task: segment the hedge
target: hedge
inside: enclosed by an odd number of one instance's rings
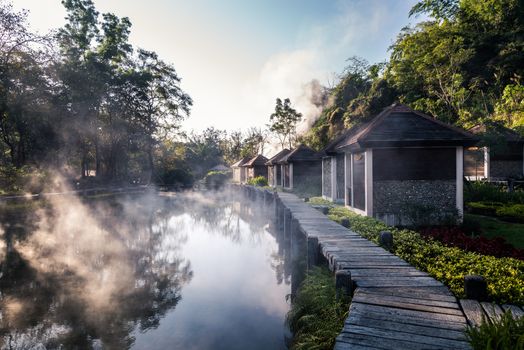
[[[448,286],[457,298],[465,298],[463,280],[465,275],[476,274],[484,276],[488,284],[488,293],[491,299],[498,303],[506,303],[524,305],[524,261],[511,258],[498,258],[465,251],[455,247],[448,247],[441,243],[430,238],[423,238],[419,233],[409,230],[390,227],[372,218],[358,215],[343,207],[330,208],[329,217],[339,223],[343,218],[348,218],[350,222],[350,228],[364,237],[378,244],[379,233],[386,230],[392,232],[395,242],[392,252],[415,267],[428,273],[433,277]]]
[[[263,176],[260,176],[249,179],[246,183],[253,186],[257,186],[262,187],[268,186],[268,182],[266,178]]]
[[[501,217],[500,218],[507,221],[518,222],[524,222],[524,204],[506,204],[499,202],[482,201],[478,202],[470,202],[466,204],[467,209],[471,212],[476,214]]]

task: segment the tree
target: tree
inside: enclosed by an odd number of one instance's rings
[[[270,115],[270,121],[269,130],[276,135],[280,142],[282,148],[286,147],[287,143],[291,149],[296,139],[296,127],[302,118],[302,114],[298,112],[293,108],[291,106],[291,102],[289,98],[284,99],[284,101],[277,97],[276,101],[275,112]]]

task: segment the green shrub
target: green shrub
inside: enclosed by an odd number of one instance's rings
[[[349,300],[337,299],[334,279],[330,271],[326,268],[317,267],[308,273],[305,279],[299,288],[295,298],[293,300],[291,309],[287,316],[287,322],[294,335],[291,349],[299,350],[300,349],[332,349],[335,343],[335,339],[343,328],[344,322],[347,317]]]
[[[321,197],[310,197],[309,200],[309,204],[314,205],[321,205],[334,206],[334,203]]]
[[[254,186],[259,186],[261,187],[268,186],[268,182],[265,176],[260,176],[249,179],[247,182],[248,184]]]
[[[496,215],[501,217],[507,220],[519,222],[524,222],[524,204],[513,204],[515,205],[511,205],[503,206],[501,207],[496,210]]]
[[[505,312],[498,321],[491,323],[485,320],[477,327],[469,327],[466,331],[466,335],[473,349],[478,350],[490,349],[495,350],[524,350],[524,318],[514,318],[510,312]]]
[[[348,218],[350,222],[350,228],[364,237],[378,244],[380,232],[386,230],[392,232],[394,237],[393,253],[400,257],[415,267],[426,272],[449,287],[452,292],[459,298],[465,297],[463,286],[464,275],[475,274],[482,275],[488,283],[488,294],[497,303],[524,304],[524,261],[511,258],[500,258],[464,251],[458,248],[448,247],[437,241],[424,238],[414,231],[390,227],[372,218],[358,215],[343,207],[335,207],[330,210],[329,217],[334,220],[340,222],[342,218]]]
[[[493,216],[497,214],[496,213],[497,209],[501,208],[504,204],[500,202],[482,201],[478,202],[470,202],[466,204],[467,208],[473,213],[483,215]]]
[[[520,190],[517,190],[513,192],[508,192],[506,188],[501,185],[478,181],[473,182],[467,182],[464,188],[464,198],[465,202],[477,202],[486,201],[508,203],[524,204],[524,191]]]

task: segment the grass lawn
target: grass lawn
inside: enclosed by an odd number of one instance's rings
[[[466,214],[466,217],[471,220],[479,223],[483,236],[491,238],[500,236],[505,238],[510,244],[517,248],[524,249],[524,224],[504,222],[492,217],[470,214]]]

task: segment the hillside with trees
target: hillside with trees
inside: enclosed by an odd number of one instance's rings
[[[340,77],[340,81],[330,92],[330,101],[308,134],[304,136],[304,141],[316,148],[321,148],[344,129],[365,121],[393,102],[400,102],[427,113],[445,122],[466,128],[492,121],[501,123],[505,126],[522,131],[524,126],[524,2],[517,0],[422,0],[411,9],[410,16],[426,15],[429,19],[411,27],[406,27],[399,33],[395,42],[390,48],[390,56],[387,62],[372,64],[363,59],[355,57],[349,59],[347,67]]]

